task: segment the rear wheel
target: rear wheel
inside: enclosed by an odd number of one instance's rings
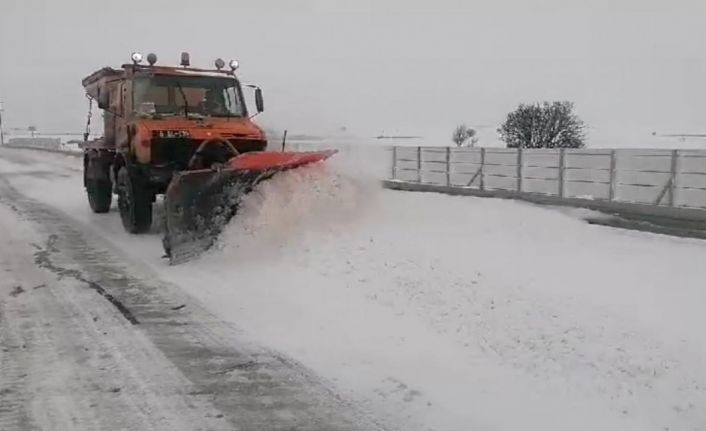
[[[104,180],[86,179],[86,190],[90,207],[96,213],[105,213],[110,210],[112,199],[112,183],[108,180]]]
[[[128,232],[137,234],[146,232],[150,229],[152,222],[152,193],[144,182],[135,176],[131,175],[127,167],[124,166],[119,169],[117,177],[118,187],[118,205],[123,225]]]
[[[108,171],[110,164],[102,162],[99,157],[92,154],[84,157],[84,184],[89,204],[93,212],[98,213],[107,213],[110,209],[112,198],[112,184]]]

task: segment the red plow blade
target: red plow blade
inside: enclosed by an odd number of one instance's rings
[[[250,170],[256,170],[261,171],[270,169],[283,170],[290,169],[316,162],[325,160],[335,154],[337,150],[322,150],[324,151],[304,152],[256,152],[246,153],[233,158],[229,162],[229,167],[237,171]]]
[[[165,233],[163,241],[164,249],[172,264],[181,263],[196,257],[212,246],[223,228],[236,213],[241,197],[252,190],[254,186],[280,172],[325,160],[335,154],[337,150],[326,150],[311,152],[258,152],[246,153],[233,158],[224,166],[218,169],[208,169],[180,172],[175,174],[165,194]]]

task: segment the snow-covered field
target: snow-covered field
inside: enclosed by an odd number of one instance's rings
[[[397,192],[380,189],[377,183],[386,166],[382,149],[343,152],[325,167],[315,167],[279,175],[245,198],[239,217],[230,223],[215,249],[197,261],[170,268],[162,259],[159,233],[137,237],[124,233],[117,214],[97,215],[89,212],[81,185],[80,160],[65,156],[14,150],[0,151],[0,172],[22,193],[55,207],[132,258],[146,263],[158,278],[169,281],[266,346],[281,351],[319,374],[389,429],[406,430],[706,430],[706,315],[702,312],[706,297],[706,242],[618,230],[585,224],[577,210],[559,210],[510,201]]]

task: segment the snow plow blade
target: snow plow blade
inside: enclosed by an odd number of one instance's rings
[[[255,185],[279,172],[325,160],[335,154],[337,150],[327,150],[311,152],[250,152],[233,158],[224,166],[219,169],[208,169],[179,172],[175,174],[165,194],[165,231],[163,242],[165,252],[172,264],[182,263],[197,257],[212,246],[224,227],[237,212],[239,202],[243,195],[251,191]]]

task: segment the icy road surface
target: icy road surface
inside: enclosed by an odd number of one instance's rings
[[[17,180],[27,177],[40,178],[50,189],[53,182],[72,178],[72,170],[57,172],[56,166],[36,164],[15,156],[13,164],[0,160],[0,359],[0,431],[51,430],[191,431],[196,430],[377,430],[381,428],[323,381],[291,358],[253,342],[237,328],[214,315],[174,285],[164,282],[127,249],[123,252],[56,208],[30,197]]]
[[[706,430],[706,250],[706,242],[587,225],[573,211],[549,209],[511,201],[383,191],[376,184],[377,159],[362,154],[321,167],[282,174],[246,198],[238,218],[229,224],[216,249],[197,261],[171,268],[162,259],[159,233],[138,237],[123,233],[118,214],[96,215],[89,212],[81,186],[80,159],[25,151],[0,151],[0,174],[17,193],[41,202],[90,235],[89,244],[104,242],[120,262],[140,262],[140,271],[132,274],[139,292],[146,280],[163,283],[190,305],[233,324],[243,334],[231,340],[234,350],[244,337],[292,359],[318,375],[322,386],[329,387],[388,430]],[[47,233],[56,228],[49,221],[38,221]],[[5,300],[29,297],[28,290]],[[76,265],[92,256],[77,256]],[[18,242],[29,242],[19,230]],[[167,376],[160,381],[178,386]]]

